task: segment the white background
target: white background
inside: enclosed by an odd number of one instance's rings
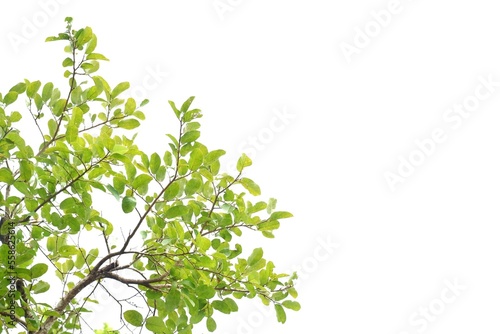
[[[138,92],[153,70],[162,73],[155,82],[149,80],[147,118],[138,139],[148,150],[163,149],[167,143],[164,134],[176,128],[166,100],[182,103],[189,95],[197,96],[193,105],[203,110],[202,139],[211,149],[226,148],[230,160],[251,149],[251,137],[257,137],[258,150],[248,175],[261,185],[264,197],[277,197],[279,209],[293,211],[295,218],[284,221],[274,240],[250,239],[249,248],[262,244],[266,255],[284,271],[301,270],[303,274],[298,288],[302,311],[289,313],[285,326],[250,302],[237,314],[217,316],[219,333],[382,333],[386,334],[443,333],[494,333],[499,332],[500,292],[498,208],[500,177],[498,116],[500,86],[493,86],[492,92],[456,129],[443,118],[449,108],[473,99],[481,77],[500,82],[500,24],[496,2],[484,0],[466,1],[401,0],[392,7],[391,1],[265,1],[261,0],[181,1],[73,1],[39,0],[0,3],[0,89],[3,93],[20,80],[62,81],[62,43],[43,43],[45,37],[64,31],[64,17],[74,16],[76,27],[91,26],[99,38],[98,50],[112,61],[102,65],[102,76],[112,83],[129,80]],[[398,173],[400,156],[407,160],[418,148],[415,141],[431,138],[434,129],[442,129],[446,137],[392,192],[384,173]],[[397,8],[382,28],[371,13],[389,8]],[[348,58],[342,51],[343,42],[359,48]],[[463,289],[455,297],[445,282],[457,282]],[[372,28],[365,45],[358,31]],[[339,243],[335,250],[327,253],[322,244]],[[292,115],[285,121],[276,121],[276,113]],[[430,321],[418,314],[430,306]],[[208,333],[202,324],[195,333]],[[213,6],[229,6],[227,11]]]

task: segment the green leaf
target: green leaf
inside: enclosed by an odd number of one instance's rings
[[[286,314],[283,308],[280,304],[276,304],[274,305],[275,309],[278,323],[285,323],[286,321]]]
[[[140,126],[140,122],[136,119],[130,118],[129,119],[125,119],[118,122],[118,127],[129,130],[136,128]]]
[[[204,158],[204,162],[206,165],[210,165],[216,161],[218,161],[220,157],[227,153],[224,150],[220,149],[219,150],[215,150],[208,153]]]
[[[69,67],[73,66],[73,60],[69,57],[68,57],[63,60],[62,65],[64,67]]]
[[[141,174],[135,178],[132,183],[132,187],[135,189],[146,186],[152,181],[152,177],[149,175],[145,174]]]
[[[212,307],[222,313],[227,314],[231,313],[231,310],[229,306],[224,302],[219,300],[216,300],[212,302]]]
[[[186,144],[194,141],[200,137],[200,131],[194,130],[196,131],[189,131],[183,134],[180,139],[181,144]]]
[[[198,235],[196,241],[196,245],[199,247],[202,252],[205,252],[210,248],[211,244],[210,239],[207,238],[202,236]]]
[[[124,319],[129,323],[134,326],[138,327],[142,325],[143,321],[143,317],[141,313],[135,310],[128,310],[123,313],[123,315]]]
[[[29,160],[21,160],[19,164],[20,176],[20,181],[26,181],[30,180],[33,174],[34,168],[33,164],[28,161]]]
[[[63,112],[67,101],[64,99],[59,99],[58,101],[54,103],[52,107],[52,111],[55,116],[60,116]]]
[[[135,209],[136,205],[136,201],[134,197],[129,196],[125,196],[122,201],[122,211],[125,213],[129,213],[133,211]]]
[[[208,317],[206,321],[206,326],[208,331],[210,332],[214,332],[216,330],[217,326],[216,322],[212,317]]]
[[[8,105],[16,101],[18,97],[18,93],[13,91],[11,91],[5,95],[3,101],[5,105]]]
[[[1,167],[3,168],[0,168],[0,182],[2,182],[10,185],[14,183],[15,179],[14,178],[11,170],[5,167]]]
[[[125,115],[130,115],[135,111],[136,107],[136,103],[134,99],[132,98],[128,98],[125,104],[125,108],[124,111]]]
[[[98,53],[90,53],[89,55],[88,53],[87,59],[89,60],[93,59],[94,60],[103,60],[108,61],[110,60],[103,55]]]
[[[263,255],[263,249],[259,247],[259,248],[254,249],[247,261],[249,267],[254,265],[262,259]]]
[[[271,214],[272,211],[276,208],[277,200],[274,198],[270,198],[268,204],[267,209],[267,213],[270,214]]]
[[[289,218],[293,217],[293,214],[289,213],[291,212],[281,211],[275,211],[277,212],[273,212],[269,218],[269,220],[273,220]]]
[[[69,124],[68,125],[66,131],[66,139],[68,143],[72,143],[76,141],[78,137],[78,127],[71,123]]]
[[[119,94],[128,89],[129,89],[130,85],[130,83],[128,82],[123,82],[119,84],[112,90],[111,94],[111,98],[116,98]]]
[[[200,190],[203,184],[202,180],[201,180],[197,178],[191,178],[186,184],[185,190],[184,190],[186,195],[189,196],[193,195],[194,194]]]
[[[150,158],[150,165],[149,167],[152,174],[156,174],[161,164],[161,159],[159,155],[156,152],[152,154]]]
[[[179,119],[180,115],[180,112],[175,105],[176,104],[172,101],[168,101],[168,103],[169,103],[177,118]]]
[[[42,276],[46,273],[48,269],[48,265],[44,263],[37,263],[39,264],[35,264],[30,270],[31,270],[31,277],[33,278],[37,278]]]
[[[261,191],[259,186],[252,180],[244,177],[239,180],[240,184],[253,195],[256,196],[261,194]]]
[[[26,84],[23,82],[21,82],[12,87],[9,91],[15,92],[19,94],[21,94],[25,92],[26,88]]]
[[[51,98],[53,89],[53,83],[51,82],[49,82],[45,84],[42,91],[42,99],[45,103],[46,102]]]
[[[31,291],[32,293],[37,294],[45,292],[49,290],[50,288],[50,284],[44,281],[39,281],[32,286]]]
[[[113,150],[112,148],[111,153],[116,153],[122,155],[128,152],[129,148],[123,145],[117,144],[116,143],[113,147]]]
[[[226,298],[222,301],[227,304],[231,312],[237,312],[238,310],[238,306],[236,302],[232,299],[230,298]]]
[[[87,263],[90,265],[97,257],[99,253],[99,250],[96,248],[90,250],[88,255],[86,259]]]
[[[190,170],[193,171],[195,171],[202,165],[203,161],[203,154],[201,150],[199,149],[195,149],[191,152],[190,157],[189,162],[188,162]]]
[[[205,299],[210,299],[214,297],[216,292],[214,288],[210,286],[206,285],[200,285],[196,287],[195,292],[198,297],[198,298]]]
[[[15,112],[12,112],[10,117],[10,121],[14,123],[15,122],[17,122],[21,120],[22,118],[22,114],[17,111],[13,111]]]
[[[178,194],[180,190],[180,186],[179,182],[174,182],[169,185],[168,186],[164,193],[164,199],[167,200],[171,200],[175,199]]]
[[[165,217],[169,219],[182,216],[188,213],[189,211],[188,207],[183,205],[175,205],[177,206],[170,207],[165,213]]]
[[[187,112],[191,104],[195,97],[193,96],[192,96],[186,100],[181,107],[181,113],[183,113]]]
[[[237,162],[237,166],[236,167],[238,172],[242,172],[242,171],[244,168],[252,165],[252,160],[244,153],[243,153]]]
[[[278,229],[280,225],[279,221],[274,220],[272,221],[266,221],[262,223],[258,224],[258,230],[261,231],[270,231]]]
[[[153,316],[146,319],[146,328],[151,331],[155,333],[169,333],[168,329],[161,318],[157,316]]]
[[[27,85],[26,91],[26,95],[30,98],[34,98],[34,97],[41,85],[41,82],[39,81],[34,81]]]
[[[299,311],[301,308],[300,303],[296,301],[293,301],[287,300],[283,302],[282,301],[282,305],[287,308],[295,311]]]
[[[134,177],[135,178],[137,171],[136,167],[131,163],[128,163],[128,162],[123,165],[125,165],[126,173],[128,180],[133,181]]]
[[[66,212],[74,208],[76,203],[76,200],[72,197],[71,197],[64,199],[60,204],[60,209]]]
[[[166,302],[165,309],[167,312],[171,312],[177,309],[179,305],[180,299],[180,293],[181,292],[176,289],[171,289],[166,297]]]
[[[91,54],[95,49],[97,45],[97,38],[95,34],[93,34],[91,39],[87,45],[87,47],[85,53],[86,54]]]

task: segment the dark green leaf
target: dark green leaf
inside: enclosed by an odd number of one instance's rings
[[[133,211],[135,209],[136,205],[136,201],[134,197],[129,196],[125,196],[122,201],[122,211],[125,213],[129,213]]]

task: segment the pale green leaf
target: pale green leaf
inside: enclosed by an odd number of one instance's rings
[[[280,304],[276,304],[274,305],[275,309],[278,323],[285,323],[286,321],[286,314],[283,308]]]
[[[255,196],[260,195],[261,193],[260,187],[252,180],[244,177],[245,178],[241,178],[239,182],[245,189],[249,191],[249,193]]]
[[[259,247],[259,248],[254,249],[250,256],[248,258],[247,262],[249,266],[252,266],[259,262],[260,260],[263,256],[263,249]]]

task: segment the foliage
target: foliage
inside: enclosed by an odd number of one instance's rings
[[[0,284],[0,327],[7,331],[23,328],[27,333],[73,333],[75,329],[89,330],[85,318],[91,311],[87,305],[100,302],[93,297],[95,289],[105,289],[108,282],[119,282],[129,294],[112,297],[122,320],[122,330],[129,332],[141,327],[156,333],[191,333],[195,324],[201,323],[211,332],[217,328],[214,312],[225,314],[236,312],[240,298],[260,298],[265,305],[274,306],[279,323],[286,320],[284,308],[298,310],[301,306],[291,299],[298,296],[292,281],[297,277],[275,272],[274,263],[263,258],[263,248],[255,248],[244,256],[243,247],[236,241],[245,230],[258,231],[270,239],[282,220],[291,216],[289,212],[275,210],[276,200],[251,202],[246,195],[260,195],[260,187],[242,173],[252,163],[244,153],[237,163],[237,176],[220,172],[220,159],[224,150],[210,150],[199,141],[201,110],[190,108],[194,98],[190,97],[179,107],[169,101],[179,127],[178,134],[167,134],[169,143],[167,151],[147,154],[134,143],[135,134],[129,135],[131,130],[138,130],[145,116],[141,109],[148,101],[137,102],[132,98],[120,98],[130,86],[128,82],[111,85],[97,73],[101,62],[108,59],[96,51],[97,39],[91,28],[72,29],[72,18],[66,18],[67,30],[46,41],[64,41],[67,56],[62,63],[68,83],[63,89],[57,89],[53,83],[23,80],[0,97],[0,205],[3,217],[1,225],[0,274],[4,278]],[[121,218],[117,220],[116,212],[97,209],[99,200],[113,196]],[[29,113],[15,111],[16,101],[25,99]],[[35,135],[40,137],[35,144],[26,142]],[[95,333],[113,332],[107,326]],[[23,128],[29,123],[34,131]],[[58,298],[53,306],[49,298]]]

